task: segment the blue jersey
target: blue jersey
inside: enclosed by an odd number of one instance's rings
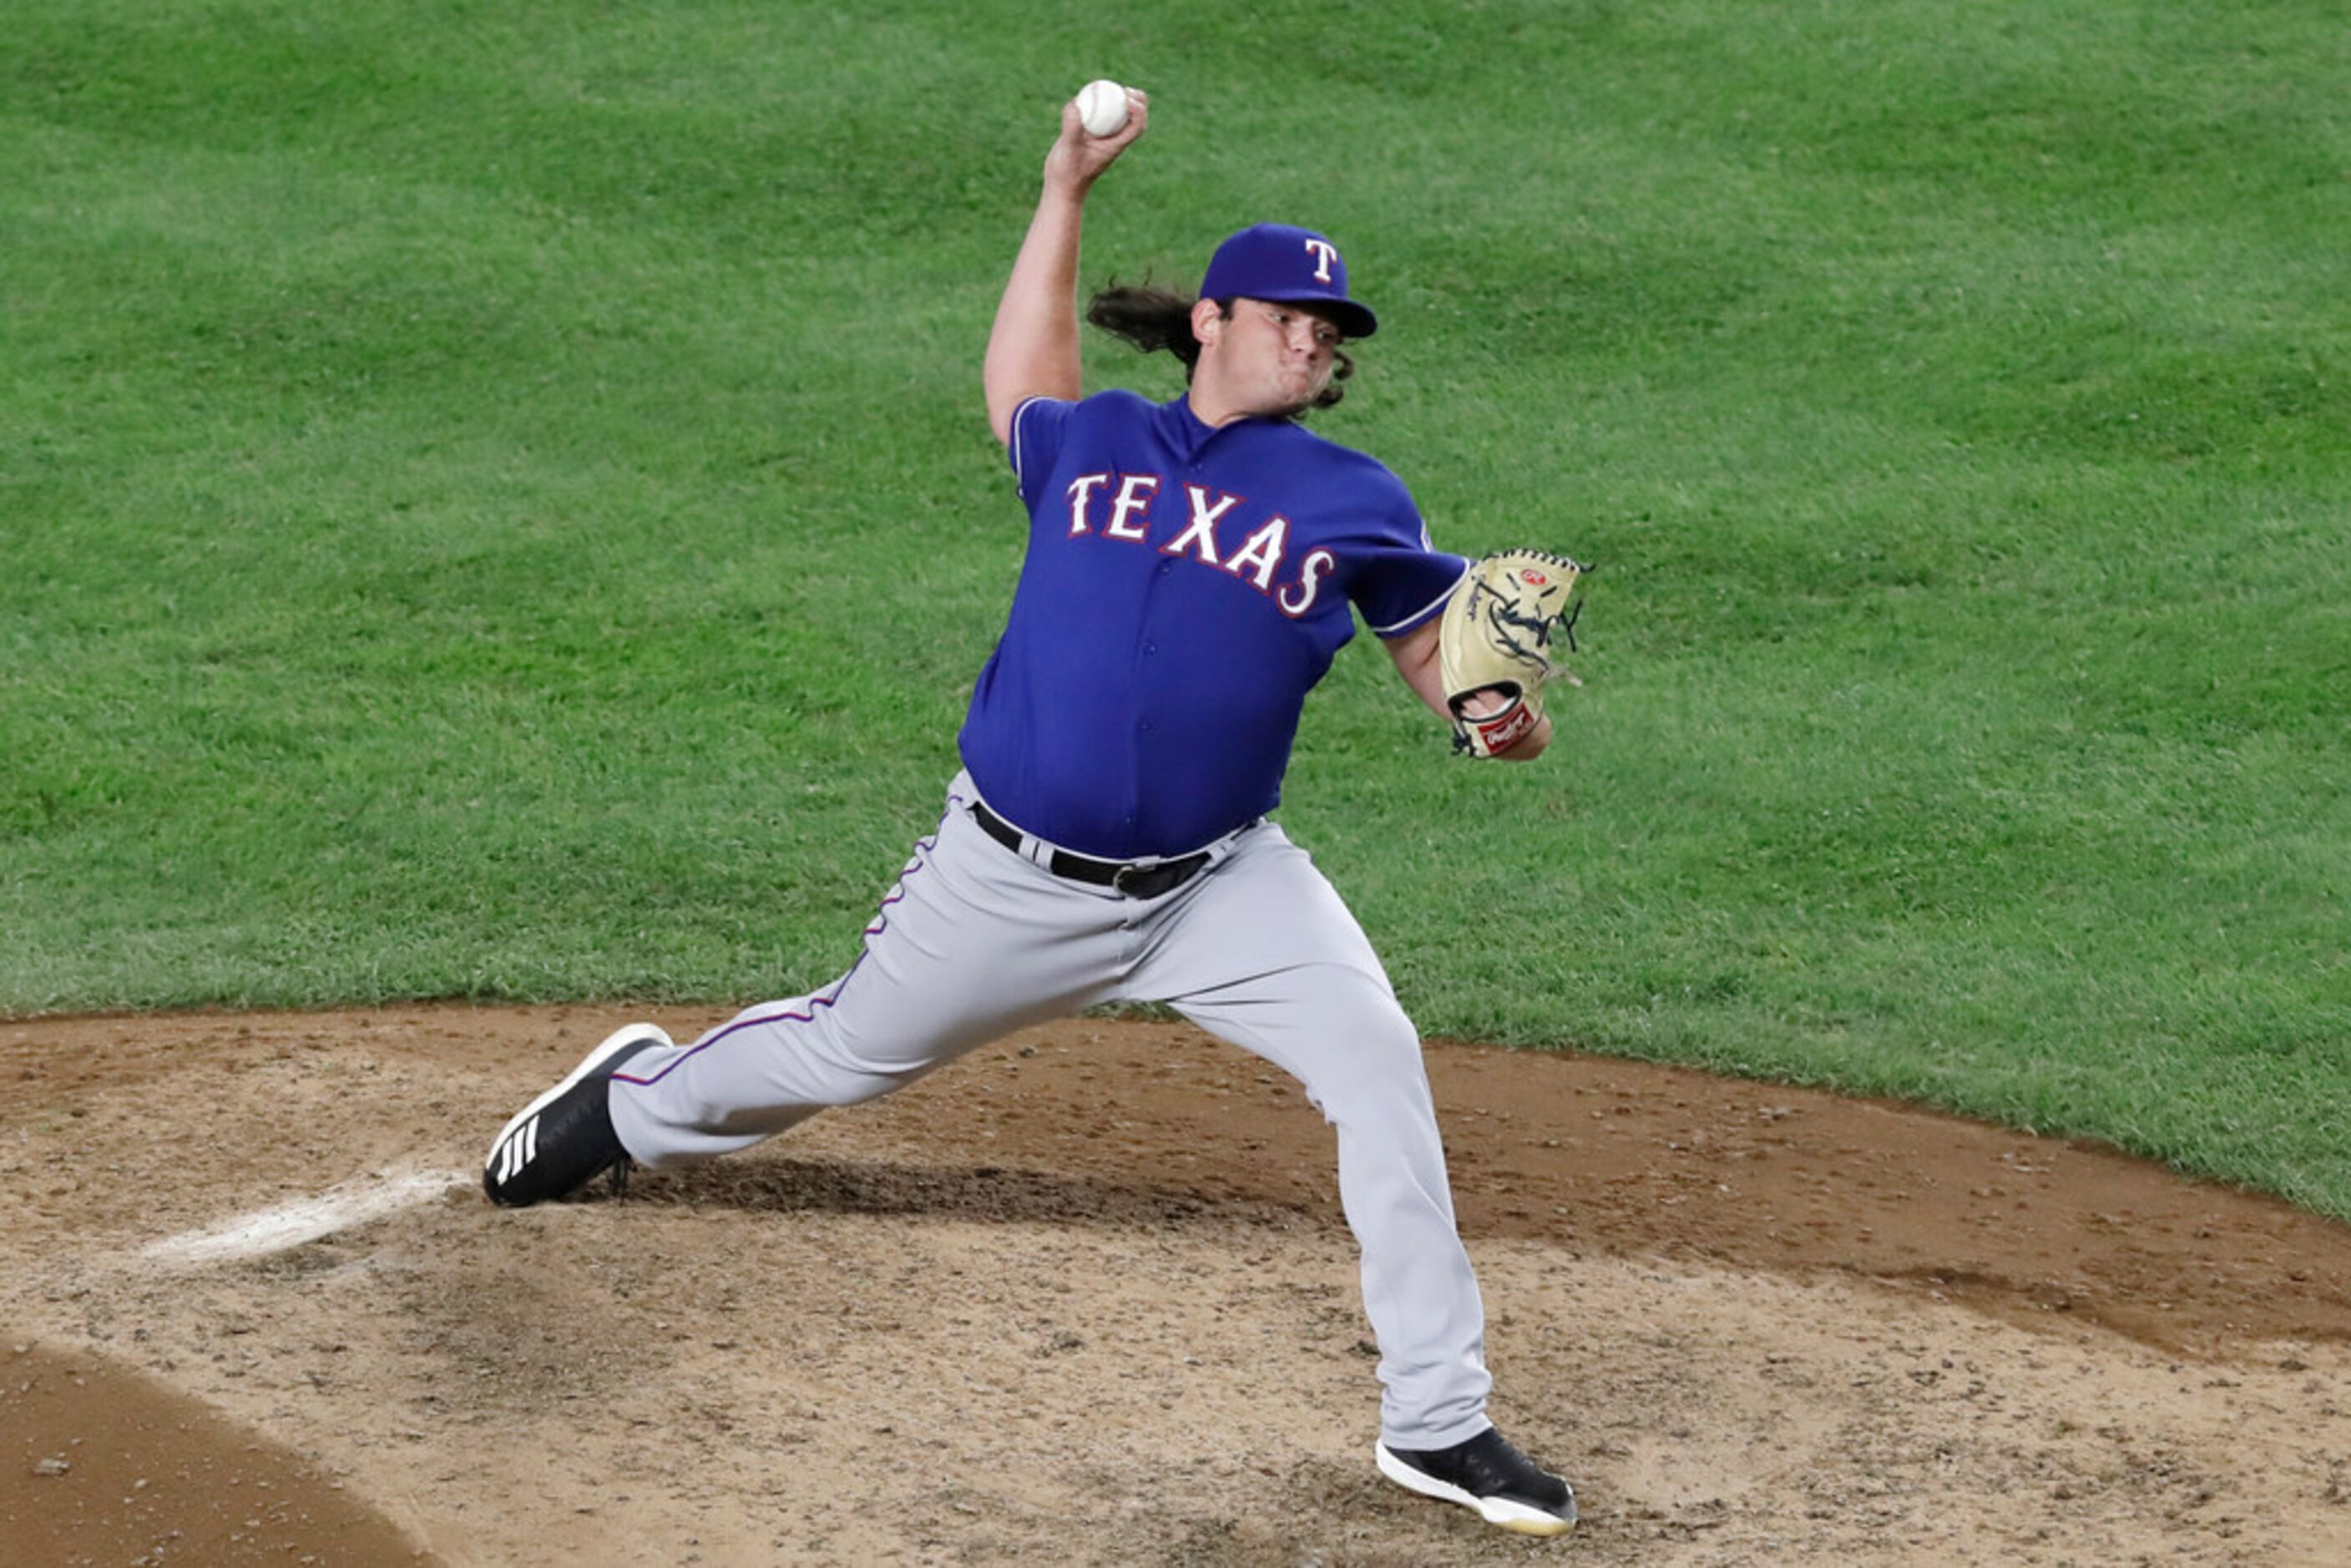
[[[1185,397],[1157,406],[1128,392],[1107,392],[1077,402],[1033,398],[1016,410],[1008,451],[1030,517],[1029,542],[1005,631],[977,683],[959,743],[964,762],[988,804],[1025,830],[1077,852],[1112,859],[1178,854],[1208,843],[1275,807],[1306,696],[1354,632],[1351,602],[1378,635],[1397,636],[1435,616],[1467,568],[1463,558],[1435,551],[1407,489],[1385,466],[1286,420],[1249,418],[1212,429],[1196,417]]]

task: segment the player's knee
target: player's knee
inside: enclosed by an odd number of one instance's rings
[[[1322,1082],[1309,1086],[1311,1094],[1328,1120],[1343,1126],[1354,1122],[1386,1124],[1400,1115],[1417,1118],[1432,1112],[1418,1030],[1391,998],[1380,998],[1342,1011],[1332,1021],[1332,1037],[1337,1045]]]
[[[1389,991],[1367,985],[1347,1011],[1345,1021],[1364,1059],[1386,1067],[1405,1066],[1418,1071],[1422,1059],[1421,1040],[1416,1027]]]

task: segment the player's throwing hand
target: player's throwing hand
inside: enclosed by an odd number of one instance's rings
[[[1149,96],[1139,89],[1126,89],[1128,112],[1124,125],[1110,134],[1098,137],[1086,130],[1076,97],[1062,106],[1061,134],[1049,153],[1045,164],[1046,182],[1087,187],[1127,148],[1144,133],[1149,120]]]

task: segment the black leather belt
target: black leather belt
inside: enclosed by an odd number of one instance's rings
[[[1044,864],[1050,874],[1093,885],[1109,887],[1125,896],[1147,900],[1164,895],[1185,884],[1207,865],[1212,856],[1205,851],[1171,860],[1134,862],[1104,861],[1055,849]],[[984,802],[974,801],[971,812],[977,825],[994,840],[1019,853],[1025,837],[1020,831],[993,812]]]

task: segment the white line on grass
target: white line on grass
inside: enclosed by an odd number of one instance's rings
[[[141,1256],[167,1262],[196,1263],[256,1256],[288,1249],[350,1227],[437,1198],[453,1186],[469,1184],[473,1178],[464,1171],[412,1171],[340,1184],[315,1197],[298,1199],[155,1241],[143,1249]]]

